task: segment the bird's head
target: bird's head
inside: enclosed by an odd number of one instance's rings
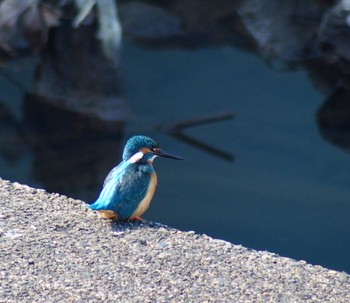
[[[129,161],[133,163],[140,162],[145,162],[149,161],[153,162],[156,157],[162,157],[180,160],[183,160],[183,158],[173,155],[164,152],[160,149],[159,144],[150,138],[145,136],[138,135],[130,138],[127,142],[123,152],[123,161]]]

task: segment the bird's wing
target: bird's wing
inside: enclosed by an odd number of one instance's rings
[[[125,165],[124,161],[117,166],[112,169],[107,176],[104,181],[103,187],[105,187],[107,183],[111,180],[116,178],[118,174],[120,174],[122,171]]]
[[[95,210],[111,210],[117,213],[120,218],[128,218],[134,213],[138,206],[140,201],[143,199],[147,192],[150,181],[150,174],[140,170],[138,164],[122,163],[111,171],[107,177],[104,186],[98,199],[90,207]]]

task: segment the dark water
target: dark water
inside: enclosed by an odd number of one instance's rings
[[[281,73],[271,70],[257,58],[231,49],[206,50],[193,52],[179,51],[148,51],[126,44],[123,59],[123,73],[125,84],[125,97],[132,113],[132,119],[126,127],[123,138],[117,136],[106,136],[103,144],[87,137],[89,149],[100,152],[93,158],[87,158],[85,166],[90,167],[83,174],[68,165],[66,174],[72,185],[71,194],[92,201],[98,193],[103,177],[119,158],[118,144],[134,134],[144,134],[155,138],[165,150],[185,157],[186,161],[174,161],[166,159],[157,159],[155,165],[159,179],[158,191],[144,219],[157,221],[184,230],[193,230],[252,248],[265,250],[339,270],[350,272],[350,198],[350,158],[348,154],[324,141],[318,132],[315,115],[324,98],[313,88],[304,72]],[[235,119],[187,129],[186,133],[197,139],[234,156],[234,161],[226,161],[160,132],[154,130],[155,126],[174,123],[186,119],[215,114],[219,112],[235,112]],[[12,162],[3,157],[0,161],[2,177],[38,186],[45,186],[33,172],[46,153],[38,153],[37,148],[25,150]],[[9,101],[2,97],[18,121],[22,119],[20,107],[20,94]],[[0,85],[7,97],[18,94],[4,79]],[[66,160],[74,164],[77,155],[70,156],[70,148],[64,150]],[[53,177],[48,190],[56,191]],[[50,176],[57,169],[53,165]],[[53,161],[54,156],[43,161]],[[65,173],[62,169],[60,180]],[[84,187],[78,189],[83,181]]]

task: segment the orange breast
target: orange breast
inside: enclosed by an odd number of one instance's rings
[[[148,189],[146,194],[142,201],[139,204],[139,205],[129,220],[133,220],[135,217],[139,217],[147,210],[154,195],[156,189],[157,183],[157,177],[155,172],[151,174],[151,177]]]

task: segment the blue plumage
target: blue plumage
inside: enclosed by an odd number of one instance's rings
[[[128,140],[123,152],[123,161],[110,172],[105,180],[103,188],[98,198],[94,203],[90,205],[90,209],[100,211],[102,215],[107,211],[113,213],[118,220],[129,220],[141,216],[147,209],[155,191],[157,180],[155,172],[152,164],[155,157],[160,156],[175,159],[183,159],[166,153],[161,151],[158,144],[153,140],[144,136],[134,136]]]

